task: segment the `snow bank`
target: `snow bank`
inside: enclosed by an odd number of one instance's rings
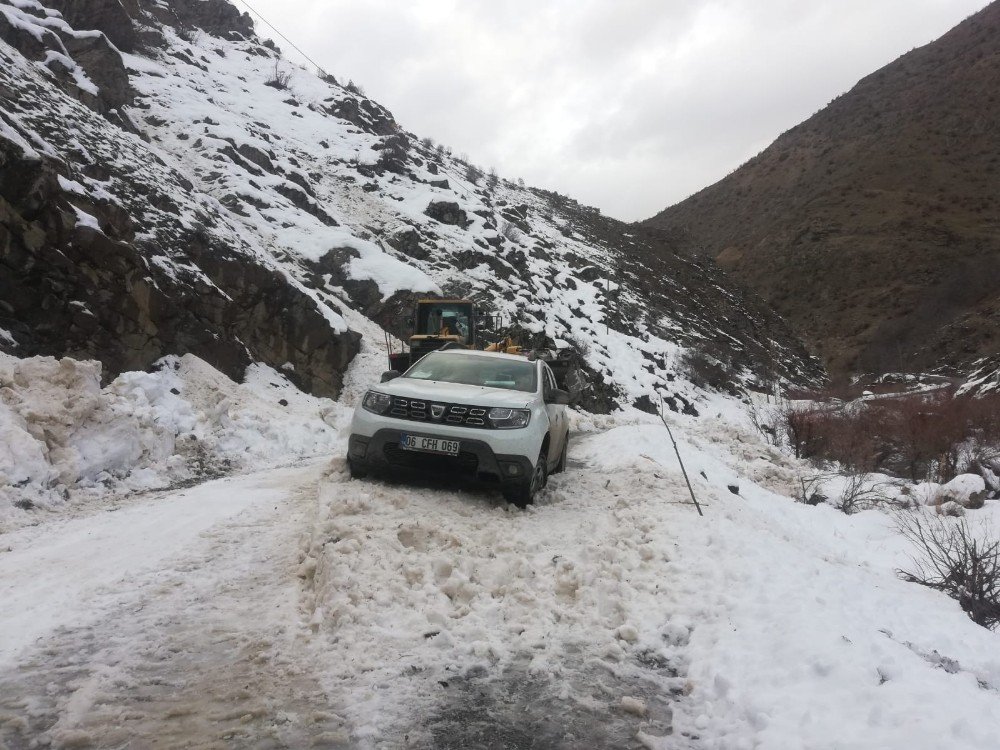
[[[482,695],[516,696],[529,685],[540,715],[561,714],[563,726],[586,738],[588,715],[621,742],[602,746],[686,747],[686,737],[705,748],[924,748],[993,748],[1000,719],[998,636],[971,623],[954,600],[897,578],[911,551],[886,512],[868,511],[848,516],[826,505],[811,507],[792,500],[798,476],[810,466],[782,455],[749,432],[722,420],[677,419],[673,429],[704,518],[693,508],[671,444],[661,423],[580,416],[567,473],[553,477],[539,504],[522,513],[510,510],[491,494],[346,479],[342,474],[321,486],[316,532],[303,546],[299,576],[306,580],[312,627],[327,634],[326,688],[353,726],[359,746],[373,746],[403,730],[420,746],[429,716],[488,715],[493,722],[534,720]],[[988,502],[984,513],[995,516],[1000,504]]]
[[[245,383],[240,386],[193,355],[164,358],[155,372],[126,372],[102,389],[100,384],[101,366],[99,362],[39,357],[20,359],[3,354],[0,358],[0,531],[28,521],[35,508],[56,509],[71,501],[115,491],[147,490],[227,471],[270,466],[299,457],[332,452],[338,439],[336,429],[323,420],[338,409],[332,402],[302,394],[282,375],[262,365],[251,366]]]

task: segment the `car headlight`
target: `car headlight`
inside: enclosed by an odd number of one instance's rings
[[[391,405],[392,398],[389,395],[371,390],[366,393],[362,402],[362,406],[366,410],[380,415],[385,413]]]
[[[505,429],[522,428],[528,425],[530,418],[530,410],[524,409],[498,408],[491,408],[488,413],[488,418],[493,427],[500,429]]]

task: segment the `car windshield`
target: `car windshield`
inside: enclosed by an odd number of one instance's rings
[[[459,354],[443,352],[432,352],[425,356],[406,372],[402,377],[464,384],[529,392],[534,392],[537,387],[537,376],[535,363],[511,357],[481,356]]]

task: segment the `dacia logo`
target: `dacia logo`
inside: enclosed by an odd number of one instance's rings
[[[445,406],[441,405],[431,405],[431,415],[433,419],[441,419],[444,414],[445,410]]]

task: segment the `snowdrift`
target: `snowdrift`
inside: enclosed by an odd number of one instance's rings
[[[27,521],[31,508],[59,509],[69,500],[79,500],[114,492],[152,490],[230,472],[269,467],[298,458],[335,452],[338,436],[332,424],[343,409],[332,401],[308,396],[292,386],[284,375],[259,364],[251,367],[243,384],[237,384],[193,355],[163,358],[152,372],[126,372],[102,388],[100,362],[42,357],[20,359],[0,354],[0,532]]]

